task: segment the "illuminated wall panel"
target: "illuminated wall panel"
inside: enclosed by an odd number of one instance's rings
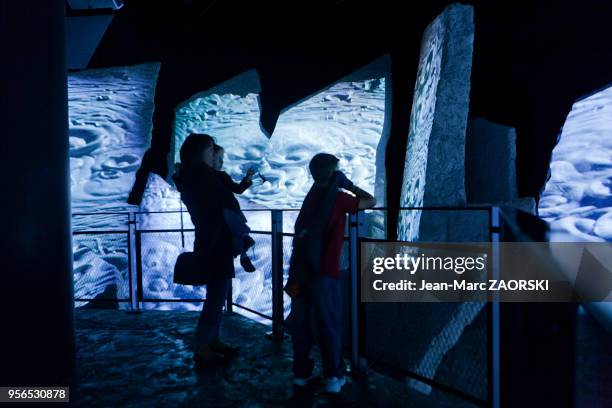
[[[551,165],[551,177],[547,183],[539,204],[539,215],[551,224],[551,240],[568,242],[577,241],[612,242],[612,137],[612,123],[609,119],[612,112],[612,86],[575,103],[565,122],[559,142],[553,151]]]
[[[125,215],[106,215],[74,216],[72,220],[74,231],[90,231],[127,230],[127,211],[139,209],[125,203],[135,180],[135,175],[145,151],[150,145],[154,94],[160,64],[153,64],[89,70],[70,74],[68,79],[69,115],[70,172],[73,213],[110,212],[125,212]],[[126,234],[101,234],[92,235],[76,235],[73,241],[75,298],[93,298],[98,296],[124,299],[128,298],[128,247]]]
[[[407,207],[464,205],[466,201],[464,184],[465,136],[469,106],[469,95],[473,40],[472,8],[468,6],[451,5],[425,29],[423,36],[412,109],[401,198],[401,205]],[[402,211],[399,218],[398,237],[403,240],[431,239],[445,239],[445,233],[437,228],[432,229],[422,218],[429,216],[418,211]]]

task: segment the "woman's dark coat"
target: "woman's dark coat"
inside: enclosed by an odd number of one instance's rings
[[[233,278],[235,274],[232,250],[232,237],[223,217],[222,208],[231,208],[233,196],[232,192],[223,185],[214,171],[204,165],[200,165],[189,168],[184,168],[178,173],[173,176],[175,183],[188,210],[195,228],[194,252],[200,257],[200,261],[208,274],[208,281]]]

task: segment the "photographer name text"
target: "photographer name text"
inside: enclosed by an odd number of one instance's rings
[[[375,291],[549,291],[549,280],[496,280],[492,279],[487,282],[469,282],[462,280],[455,280],[452,282],[432,282],[424,280],[420,281],[420,286],[417,282],[404,279],[396,282],[386,282],[382,280],[374,280],[372,286]]]

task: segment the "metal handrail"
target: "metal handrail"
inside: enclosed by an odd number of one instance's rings
[[[357,240],[351,239],[351,253],[349,263],[351,270],[351,351],[351,362],[354,369],[361,370],[365,368],[363,358],[373,362],[384,371],[393,371],[407,377],[420,381],[479,406],[486,406],[499,407],[499,303],[495,302],[487,304],[488,314],[487,347],[488,355],[487,367],[488,387],[488,401],[483,401],[462,391],[419,375],[406,369],[400,368],[381,361],[374,361],[371,357],[365,356],[365,322],[364,309],[355,303],[359,301],[358,294],[361,290],[359,286],[361,282],[352,282],[359,273],[358,269],[360,254],[354,257],[353,253],[359,253],[362,242],[388,242],[390,240],[362,237],[359,229],[364,224],[353,215],[353,227],[349,231],[349,236],[357,235]],[[489,221],[489,238],[495,252],[495,244],[499,242],[500,228],[500,213],[499,208],[490,206],[450,207],[400,207],[400,210],[431,211],[487,211]],[[497,266],[495,261],[493,267]]]
[[[125,234],[131,232],[128,230],[77,230],[72,232],[73,235],[102,235],[121,234]]]
[[[128,215],[129,230],[73,230],[74,235],[128,234],[128,272],[130,283],[130,298],[126,300],[113,300],[107,299],[103,301],[130,302],[132,309],[140,310],[140,302],[182,302],[193,303],[206,301],[203,299],[155,299],[145,298],[143,294],[141,240],[141,235],[151,233],[176,233],[195,232],[194,228],[184,229],[181,217],[181,228],[157,229],[139,229],[136,220],[137,215],[150,214],[183,214],[185,210],[177,211],[137,211],[121,213],[76,213],[72,216],[101,215]],[[395,242],[384,239],[367,238],[360,235],[360,227],[363,228],[363,215],[372,211],[388,211],[388,207],[377,207],[360,211],[357,216],[350,216],[348,234],[344,240],[349,242],[349,268],[351,272],[351,309],[351,363],[355,371],[364,368],[365,355],[364,338],[365,331],[363,309],[360,305],[360,282],[357,269],[360,264],[360,247],[362,242]],[[263,318],[272,320],[274,338],[282,339],[284,328],[284,298],[282,289],[283,279],[283,237],[295,237],[294,233],[284,232],[282,227],[283,213],[300,209],[245,209],[244,212],[271,212],[271,231],[251,230],[252,234],[271,235],[273,252],[272,257],[272,302],[272,317],[232,301],[229,306],[234,306]],[[399,211],[488,211],[490,218],[489,231],[492,243],[494,234],[499,235],[498,226],[494,224],[495,207],[483,206],[462,206],[458,207],[440,206],[430,206],[426,207],[398,207]],[[441,390],[480,405],[482,401],[444,384],[439,384],[434,381],[405,370],[399,369],[405,375],[437,387]],[[495,388],[493,372],[496,364],[496,357],[490,351],[489,366],[489,401],[493,401],[498,392]],[[494,342],[499,339],[492,322],[494,310],[489,310],[488,350],[494,350]],[[135,255],[136,272],[132,270],[132,259]],[[75,301],[96,301],[96,299],[75,299]],[[132,243],[135,243],[135,254],[130,250]],[[376,366],[381,366],[386,363],[375,361]],[[388,368],[398,370],[398,368],[389,366]],[[134,279],[136,287],[132,285]]]
[[[472,206],[466,205],[468,206],[414,206],[398,207],[397,210],[416,210],[431,211],[435,210],[450,211],[461,211],[466,210],[470,211],[475,210],[484,210],[489,211],[493,208],[490,206],[476,205]],[[389,209],[394,210],[397,208],[379,207],[373,207],[365,210],[365,211],[374,210],[381,210],[388,211]]]
[[[79,216],[98,215],[127,215],[131,212],[92,212],[80,213],[76,212],[78,213],[73,213],[70,215],[75,216]]]

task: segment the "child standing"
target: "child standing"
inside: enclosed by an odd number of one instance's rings
[[[354,185],[342,172],[338,171],[338,158],[330,154],[320,153],[313,157],[309,164],[309,169],[314,180],[314,184],[306,196],[295,224],[295,234],[288,281],[285,290],[291,297],[292,329],[294,386],[306,386],[315,376],[314,363],[310,356],[310,351],[314,343],[314,332],[317,332],[322,361],[325,392],[339,393],[345,382],[341,351],[341,323],[342,297],[339,261],[344,238],[346,213],[355,213],[358,209],[371,208],[377,203],[374,197]],[[317,327],[313,332],[312,320]],[[347,190],[354,195],[339,190]]]

